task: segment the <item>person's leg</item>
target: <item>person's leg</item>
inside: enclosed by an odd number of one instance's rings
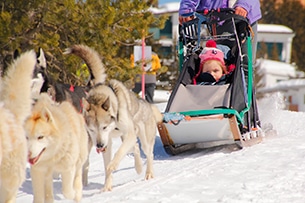
[[[249,111],[251,116],[250,116],[253,123],[252,124],[253,127],[256,127],[261,125],[258,112],[258,109],[256,95],[256,89],[255,84],[253,84],[252,95],[252,103],[250,111]],[[255,73],[254,75],[255,71],[254,70],[256,61],[257,43],[257,22],[256,22],[251,25],[254,36],[252,40],[252,58],[253,76],[253,80],[254,82]]]
[[[156,85],[153,83],[149,83],[145,84],[145,98],[149,103],[153,103],[154,92]]]
[[[137,94],[139,94],[139,91],[140,93],[142,86],[141,88],[141,83],[135,83],[135,85],[133,89],[131,90]]]
[[[251,25],[254,35],[253,39],[252,40],[252,60],[254,65],[256,60],[257,43],[257,22],[256,22]]]

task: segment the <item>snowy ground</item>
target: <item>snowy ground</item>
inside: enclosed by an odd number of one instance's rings
[[[89,185],[84,187],[82,203],[97,203],[101,202],[114,203],[120,202],[137,203],[186,203],[211,203],[215,202],[234,203],[256,202],[261,203],[301,203],[305,202],[305,130],[304,126],[305,118],[305,113],[281,110],[281,100],[275,95],[259,103],[260,116],[262,123],[271,123],[278,133],[275,137],[267,134],[263,142],[254,146],[240,150],[236,150],[231,147],[219,147],[211,149],[195,151],[176,156],[170,156],[165,153],[159,136],[157,136],[154,154],[155,158],[154,166],[155,178],[148,181],[143,180],[145,169],[139,176],[133,168],[133,159],[131,155],[124,158],[119,168],[113,175],[113,192],[101,193],[99,189],[103,188],[104,176],[102,157],[92,150],[90,157]],[[18,193],[17,203],[32,202],[31,178],[27,169],[27,178]],[[61,180],[55,180],[54,184],[55,202],[73,202],[64,199],[61,193]],[[166,103],[157,103],[162,111]],[[143,159],[144,169],[146,168],[145,159]],[[119,139],[115,144],[119,146]]]

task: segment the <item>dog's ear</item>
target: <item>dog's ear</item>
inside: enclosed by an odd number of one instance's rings
[[[39,48],[37,55],[37,64],[41,69],[46,70],[47,66],[47,63],[44,52],[42,48]]]
[[[108,111],[110,107],[110,101],[109,97],[108,97],[101,106],[101,108],[105,110],[106,111]]]
[[[85,111],[89,111],[91,106],[90,105],[90,104],[83,96],[82,100],[82,104],[83,110],[82,108],[83,112]]]
[[[53,117],[51,110],[47,107],[42,111],[42,118],[44,118],[46,122],[51,123],[53,124],[56,129],[57,129],[57,125],[54,118]]]
[[[13,58],[16,59],[20,56],[19,50],[17,49],[16,48],[13,54]]]

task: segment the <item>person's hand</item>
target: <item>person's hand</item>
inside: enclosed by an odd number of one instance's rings
[[[236,7],[235,8],[235,14],[242,16],[246,18],[248,13],[247,10],[246,10],[243,8],[238,6]]]
[[[179,23],[182,24],[183,23],[191,20],[194,19],[194,16],[190,16],[186,17],[179,16]]]

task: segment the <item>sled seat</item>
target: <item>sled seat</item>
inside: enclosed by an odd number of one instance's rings
[[[234,142],[234,136],[231,130],[229,121],[227,120],[230,118],[226,118],[222,115],[210,115],[212,116],[197,117],[191,121],[181,121],[178,126],[170,123],[164,123],[167,129],[171,138],[175,144],[196,143],[206,142],[225,141],[230,141]],[[190,128],[192,133],[190,134]]]
[[[168,112],[179,112],[195,110],[209,109],[213,109],[219,107],[229,108],[230,96],[230,84],[220,85],[186,85],[180,84],[175,96],[175,100],[173,100]]]

